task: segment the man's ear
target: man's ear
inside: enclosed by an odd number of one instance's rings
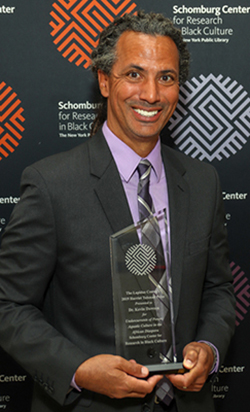
[[[98,70],[97,75],[98,73],[98,78],[99,88],[101,93],[103,97],[108,98],[109,96],[109,77],[106,73],[101,70]]]

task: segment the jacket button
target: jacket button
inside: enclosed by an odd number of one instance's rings
[[[150,408],[148,404],[146,403],[144,404],[143,404],[142,408],[142,412],[150,412],[151,409]]]
[[[52,393],[54,392],[54,388],[51,386],[49,386],[49,390],[51,394]]]

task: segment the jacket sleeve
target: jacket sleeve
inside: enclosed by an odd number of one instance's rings
[[[232,274],[229,265],[229,254],[224,214],[224,208],[218,175],[213,168],[215,176],[215,198],[211,234],[209,241],[206,272],[199,315],[196,340],[204,340],[213,343],[219,351],[220,359],[220,364],[224,360],[228,347],[230,341],[235,329],[235,300],[232,279]]]
[[[2,239],[2,246],[0,254],[0,343],[5,351],[9,353],[16,361],[22,365],[38,384],[42,386],[48,394],[61,404],[65,403],[71,380],[76,369],[88,357],[82,351],[63,336],[47,321],[43,314],[43,305],[46,291],[51,282],[57,262],[57,242],[54,213],[47,187],[42,177],[35,168],[29,167],[23,174],[21,188],[21,200],[14,210]]]

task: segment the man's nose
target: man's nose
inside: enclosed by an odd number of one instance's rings
[[[159,86],[156,80],[154,79],[145,79],[141,85],[140,96],[141,100],[144,100],[151,104],[156,102],[160,100],[159,91]]]

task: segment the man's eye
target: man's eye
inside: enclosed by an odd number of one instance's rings
[[[139,73],[137,72],[130,72],[128,76],[133,79],[136,79],[140,77]]]
[[[167,82],[172,81],[173,80],[171,76],[169,75],[164,75],[161,77],[162,81]]]
[[[162,83],[166,83],[166,84],[170,85],[176,82],[176,80],[175,76],[174,76],[167,74],[166,75],[162,75],[160,79]]]

